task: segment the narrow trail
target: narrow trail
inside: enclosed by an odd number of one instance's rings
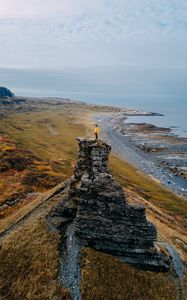
[[[49,200],[58,193],[64,190],[66,186],[66,183],[61,183],[43,195],[38,196],[34,201],[40,203],[38,203],[32,208],[22,216],[20,217],[14,222],[8,226],[3,230],[0,233],[0,241],[10,234],[15,230],[16,230],[28,220],[37,209],[42,207],[42,205],[45,205],[48,200]]]

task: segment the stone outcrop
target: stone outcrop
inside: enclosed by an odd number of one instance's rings
[[[13,97],[14,95],[10,90],[5,87],[0,87],[0,98],[9,97]]]
[[[156,243],[157,237],[157,232],[155,226],[146,219],[145,207],[139,206],[132,206],[127,203],[122,187],[117,184],[110,173],[108,167],[108,157],[112,147],[101,141],[96,142],[94,139],[88,139],[78,138],[79,150],[79,158],[73,175],[70,181],[67,199],[57,208],[51,214],[53,223],[63,232],[73,222],[76,236],[82,245],[92,247],[100,251],[106,252],[118,257],[125,262],[142,269],[157,271],[167,271],[170,265],[169,260],[165,252],[160,250]]]

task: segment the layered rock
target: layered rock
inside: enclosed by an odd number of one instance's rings
[[[89,246],[101,251],[117,256],[121,259],[130,264],[143,269],[158,271],[168,271],[170,263],[165,253],[161,252],[156,244],[157,234],[155,226],[146,219],[145,207],[139,206],[133,206],[128,204],[125,198],[123,190],[115,181],[109,171],[108,166],[108,157],[112,147],[101,141],[96,142],[94,139],[88,139],[78,138],[79,150],[79,157],[73,176],[70,181],[68,195],[66,201],[53,213],[54,221],[62,229],[66,228],[70,223],[74,222],[75,234],[82,245]]]

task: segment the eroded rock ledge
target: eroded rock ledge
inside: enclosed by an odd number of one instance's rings
[[[79,156],[77,164],[75,168],[74,174],[70,180],[68,195],[65,201],[52,212],[50,218],[54,225],[66,236],[65,232],[68,226],[73,223],[75,235],[83,246],[89,246],[101,251],[117,256],[125,262],[139,268],[158,272],[168,270],[170,266],[170,261],[165,251],[161,251],[157,244],[157,232],[155,226],[146,219],[145,207],[139,206],[132,206],[127,203],[122,187],[117,184],[110,173],[108,167],[108,157],[112,147],[101,141],[96,142],[94,139],[77,138],[79,146]]]

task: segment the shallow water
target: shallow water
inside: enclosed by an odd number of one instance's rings
[[[176,112],[176,116],[173,112],[172,114],[168,112],[166,115],[162,116],[136,116],[128,117],[128,119],[124,122],[129,123],[147,123],[152,124],[159,127],[171,128],[172,133],[173,133],[182,137],[187,137],[187,115],[183,116],[183,113],[178,115]]]
[[[137,146],[142,142],[141,138],[136,139],[136,134],[134,133],[128,136],[121,132],[118,126],[118,122],[115,116],[108,115],[104,114],[105,115],[99,115],[94,118],[97,122],[102,128],[101,137],[103,136],[106,141],[112,145],[113,151],[116,155],[127,161],[132,164],[137,168],[159,180],[163,184],[177,193],[182,195],[187,196],[187,183],[186,179],[182,176],[176,176],[175,172],[171,171],[171,167],[180,168],[186,167],[186,158],[179,160],[176,157],[172,163],[167,164],[169,160],[167,159],[171,156],[174,156],[174,151],[177,147],[179,153],[181,153],[184,155],[185,148],[185,144],[179,145],[167,145],[167,150],[162,153],[148,153],[141,150]],[[151,140],[145,142],[153,147]],[[160,145],[162,146],[162,141],[160,141]]]

